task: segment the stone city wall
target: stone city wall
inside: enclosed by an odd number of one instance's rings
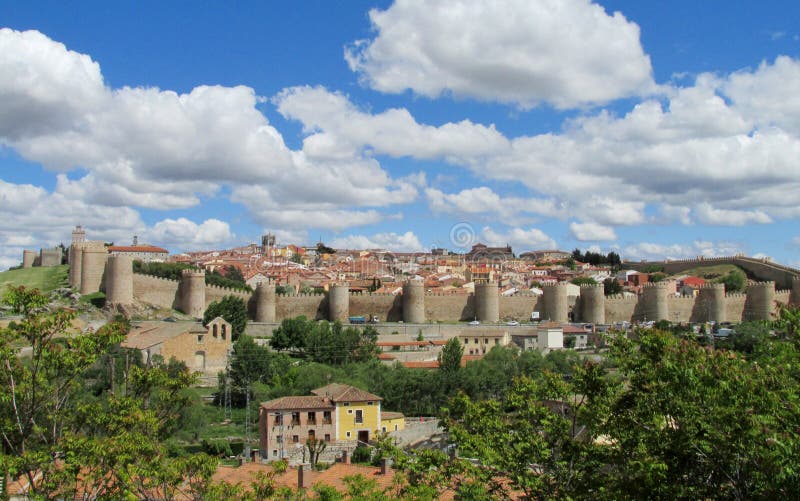
[[[431,322],[444,321],[470,321],[476,318],[475,299],[473,295],[433,294],[425,294],[425,317],[427,321]]]
[[[293,318],[299,316],[304,316],[310,319],[328,319],[327,297],[323,294],[300,294],[296,295],[276,295],[276,320],[280,321],[287,318]]]
[[[169,308],[176,309],[180,306],[179,285],[179,281],[135,273],[133,275],[133,288],[135,300],[148,304],[163,308]]]
[[[530,321],[532,312],[537,311],[541,308],[541,296],[534,294],[518,294],[512,296],[504,297],[500,297],[499,302],[501,320],[514,320],[522,322]]]
[[[403,320],[402,311],[402,296],[398,295],[386,294],[355,293],[350,295],[349,308],[349,316],[363,316],[368,319],[376,315],[380,321],[397,322]]]

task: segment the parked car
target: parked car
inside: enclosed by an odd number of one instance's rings
[[[514,320],[512,320],[506,322],[506,325],[511,326],[516,326],[520,325],[518,321]]]
[[[468,325],[472,326],[476,326],[480,325],[480,321],[475,320],[468,322]]]

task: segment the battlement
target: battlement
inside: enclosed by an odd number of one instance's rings
[[[775,282],[773,281],[766,281],[762,282],[758,281],[748,281],[747,283],[747,287],[749,288],[753,287],[754,288],[774,288],[775,286]]]
[[[669,284],[665,282],[649,282],[642,285],[642,289],[667,289],[669,286]]]
[[[722,289],[724,292],[725,286],[725,285],[721,283],[706,283],[698,287],[702,290],[717,290]]]
[[[564,288],[568,287],[569,283],[567,282],[547,281],[549,282],[546,282],[542,283],[542,289],[549,288]]]
[[[205,272],[204,270],[192,269],[185,269],[181,271],[181,276],[184,277],[205,277]]]
[[[146,277],[150,279],[162,281],[174,284],[178,284],[180,282],[177,280],[171,279],[143,273],[134,272],[134,275],[144,277]]]
[[[215,285],[206,284],[207,290],[213,291],[217,291],[224,294],[231,295],[244,295],[248,296],[252,294],[252,292],[246,290],[233,288],[231,287],[226,287]]]
[[[604,285],[601,283],[599,284],[581,284],[580,286],[581,290],[586,289],[604,289]]]
[[[621,294],[613,294],[605,297],[606,301],[612,300],[615,301],[619,301],[638,302],[640,297],[633,295],[634,296],[629,296]]]
[[[84,241],[80,245],[84,252],[101,252],[106,253],[107,249],[104,242],[100,241]]]

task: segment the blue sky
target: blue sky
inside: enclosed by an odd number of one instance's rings
[[[254,241],[269,230],[288,243],[419,250],[441,245],[458,251],[477,241],[512,245],[516,251],[547,248],[613,250],[630,259],[726,255],[741,252],[800,266],[800,34],[797,2],[506,1],[492,2],[236,2],[0,2],[0,130],[0,269],[20,263],[22,249],[67,242],[72,225],[82,224],[92,238],[125,243],[133,236],[174,251],[224,247]]]

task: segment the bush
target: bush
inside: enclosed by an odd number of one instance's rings
[[[371,460],[371,450],[366,446],[360,445],[353,451],[352,457],[352,461],[355,463],[369,464]]]
[[[213,440],[204,439],[202,442],[202,451],[212,456],[223,457],[227,457],[233,455],[230,443],[226,440],[221,439]]]

